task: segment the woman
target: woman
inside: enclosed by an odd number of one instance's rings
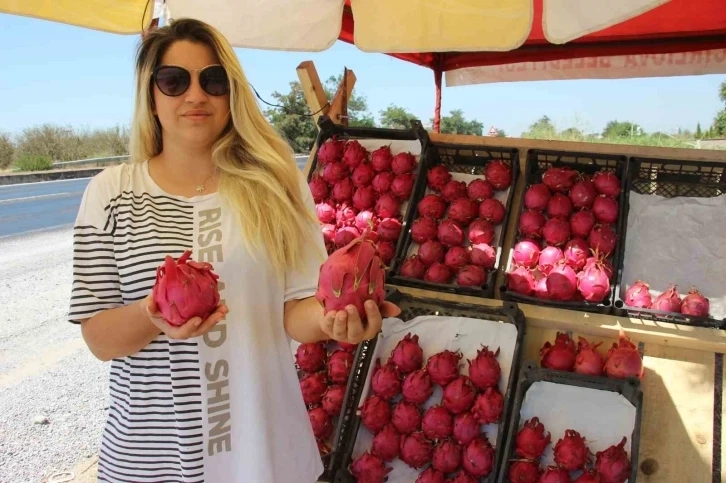
[[[214,28],[195,20],[180,20],[148,34],[141,43],[136,60],[137,89],[132,129],[131,163],[107,169],[91,180],[83,198],[74,229],[74,277],[69,319],[78,324],[91,352],[102,361],[112,360],[110,375],[111,403],[100,450],[99,480],[118,482],[315,482],[323,469],[302,398],[290,348],[290,338],[304,343],[328,339],[355,343],[372,338],[380,328],[382,315],[397,315],[398,308],[390,304],[368,309],[365,329],[356,310],[325,313],[313,296],[325,250],[309,189],[295,164],[291,150],[267,122],[258,108],[232,47]],[[221,304],[205,321],[195,317],[180,327],[170,326],[159,314],[151,294],[156,269],[167,254],[177,258],[188,248],[194,260],[212,263],[220,279]]]

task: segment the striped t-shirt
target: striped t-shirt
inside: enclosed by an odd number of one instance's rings
[[[312,483],[324,471],[300,391],[288,337],[283,327],[284,302],[314,295],[320,264],[326,255],[318,223],[310,224],[317,242],[306,248],[305,269],[288,274],[284,283],[278,282],[264,254],[252,254],[244,248],[238,221],[216,193],[188,198],[168,195],[149,176],[147,162],[110,167],[93,178],[85,191],[74,228],[73,286],[68,320],[76,323],[97,313],[144,298],[154,285],[156,270],[167,254],[177,258],[189,248],[195,261],[211,262],[220,278],[220,295],[229,307],[228,317],[203,337],[186,340],[169,340],[163,333],[138,353],[112,360],[110,371],[110,406],[99,453],[98,480],[107,482]],[[300,185],[311,213],[316,210],[308,187],[301,174]]]

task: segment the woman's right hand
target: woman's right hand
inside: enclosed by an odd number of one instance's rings
[[[141,300],[141,311],[150,319],[153,324],[171,339],[180,340],[184,340],[204,335],[218,323],[225,319],[229,310],[226,304],[220,304],[216,309],[206,320],[196,317],[190,319],[181,326],[173,326],[166,321],[158,310],[158,307],[153,298],[153,292],[150,292],[145,299]]]

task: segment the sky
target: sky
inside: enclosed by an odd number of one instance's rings
[[[83,128],[107,127],[130,122],[133,102],[133,60],[139,36],[122,36],[35,19],[0,14],[0,131],[17,134],[27,127],[47,123]],[[442,113],[461,108],[467,118],[481,121],[487,131],[491,124],[517,137],[536,119],[548,114],[559,129],[577,127],[586,132],[600,132],[609,120],[634,121],[648,131],[676,132],[679,127],[694,130],[699,121],[704,128],[710,126],[717,112],[723,107],[718,98],[718,87],[726,75],[710,75],[644,79],[543,81],[490,84],[443,88]],[[299,53],[236,49],[248,79],[264,99],[274,103],[272,92],[289,92],[289,82],[297,80],[296,67],[303,61],[312,59],[322,80],[341,73],[346,66],[358,77],[354,92],[366,98],[371,112],[376,116],[391,103],[404,107],[426,124],[434,113],[434,76],[430,70],[380,54],[367,54],[348,44],[337,42],[325,52]]]

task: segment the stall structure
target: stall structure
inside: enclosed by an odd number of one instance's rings
[[[392,156],[401,155],[397,175],[409,175],[397,185],[397,200],[390,198],[379,209],[388,211],[387,235],[387,279],[392,299],[402,304],[406,320],[356,349],[354,367],[347,384],[345,408],[326,461],[326,480],[351,481],[354,463],[370,441],[360,406],[370,397],[376,357],[385,359],[410,320],[426,342],[425,354],[450,346],[472,355],[471,347],[436,339],[420,317],[439,317],[496,322],[483,338],[516,327],[517,333],[507,339],[510,348],[501,363],[513,377],[500,382],[505,408],[498,428],[488,432],[496,453],[493,473],[480,481],[507,481],[513,437],[534,406],[526,394],[538,383],[578,377],[565,371],[543,376],[540,370],[546,348],[561,334],[600,345],[603,357],[623,332],[635,345],[643,360],[644,374],[627,384],[611,384],[604,375],[578,382],[623,396],[631,406],[628,443],[634,465],[630,482],[723,482],[724,438],[722,429],[724,372],[723,357],[726,345],[722,259],[716,247],[724,241],[718,218],[726,198],[726,152],[446,134],[438,133],[442,86],[511,81],[694,75],[726,72],[726,10],[720,0],[615,0],[596,2],[568,0],[408,0],[402,3],[379,0],[270,0],[262,3],[252,0],[169,0],[152,5],[150,0],[99,0],[90,4],[74,1],[0,0],[0,11],[42,18],[122,34],[139,34],[157,18],[195,17],[218,26],[236,47],[320,52],[339,40],[356,45],[362,51],[388,55],[432,70],[436,97],[434,132],[426,132],[416,120],[408,130],[358,130],[346,126],[345,107],[355,83],[355,74],[347,69],[335,98],[327,100],[312,62],[301,63],[297,72],[321,131],[305,171],[309,181],[323,177],[324,165],[341,158],[321,159],[321,148],[328,143],[357,141],[366,153],[360,160],[350,159],[351,170],[387,144]],[[618,175],[617,215],[611,224],[617,239],[608,259],[613,266],[609,289],[595,300],[553,300],[516,292],[510,284],[514,246],[521,241],[521,219],[527,191],[551,168],[574,168],[581,178],[603,170]],[[428,174],[443,165],[454,180],[468,184],[478,178],[490,182],[504,165],[512,178],[487,199],[498,199],[505,211],[485,211],[493,227],[489,241],[493,265],[486,269],[485,283],[473,286],[460,283],[456,273],[433,282],[403,271],[404,265],[427,239],[411,236],[414,223],[421,217],[420,199],[433,193]],[[664,211],[678,215],[659,224],[672,228],[668,238],[681,247],[690,241],[696,256],[650,250],[669,262],[651,266],[653,298],[666,290],[668,272],[659,265],[687,264],[684,272],[712,300],[709,318],[627,306],[625,293],[638,276],[647,276],[649,267],[633,259],[646,235],[637,228]],[[388,482],[406,481],[410,474],[397,462]],[[592,431],[602,420],[595,409]],[[680,281],[681,297],[691,288]],[[614,436],[597,432],[593,440]],[[329,239],[329,249],[337,248],[335,239]],[[330,173],[331,189],[338,176]]]

